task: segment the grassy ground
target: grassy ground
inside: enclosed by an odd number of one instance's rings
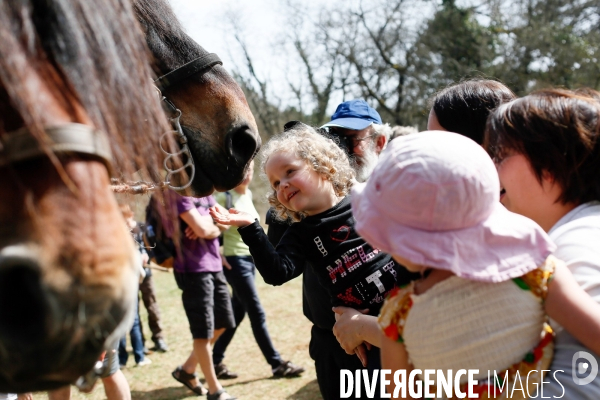
[[[290,360],[305,367],[306,371],[301,377],[288,379],[273,379],[270,369],[254,340],[247,317],[241,324],[227,352],[225,362],[231,370],[240,374],[238,379],[221,381],[229,393],[243,400],[285,399],[312,400],[321,399],[316,380],[314,365],[308,354],[308,346],[310,335],[310,324],[302,314],[301,297],[301,279],[297,279],[281,287],[273,287],[265,284],[257,273],[257,285],[262,302],[267,314],[268,327],[275,346],[285,360]],[[187,358],[191,349],[191,336],[181,301],[181,293],[174,281],[172,273],[154,270],[153,275],[169,350],[165,353],[155,353],[148,356],[153,364],[137,368],[131,355],[127,366],[123,371],[130,385],[133,399],[188,399],[199,398],[171,377],[171,372]],[[100,382],[91,394],[82,394],[73,388],[71,398],[93,400],[106,398]],[[142,305],[141,315],[145,332],[149,337],[146,311]],[[46,394],[36,394],[34,399],[47,399]],[[152,347],[152,342],[147,338],[147,346]]]

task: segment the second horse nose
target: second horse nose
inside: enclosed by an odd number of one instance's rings
[[[236,128],[227,133],[225,138],[227,151],[229,155],[235,159],[240,165],[246,165],[246,163],[250,161],[259,149],[261,144],[260,136],[247,126],[241,126],[243,127]]]

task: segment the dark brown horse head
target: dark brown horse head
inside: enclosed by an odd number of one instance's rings
[[[146,45],[128,0],[14,0],[0,2],[0,169],[0,392],[20,392],[49,389],[71,383],[91,370],[103,351],[111,347],[127,330],[137,293],[139,254],[110,188],[109,168],[126,177],[140,168],[156,171],[161,161],[156,139],[169,128],[153,86]],[[59,137],[56,132],[67,135],[64,142]]]
[[[196,166],[196,174],[188,194],[202,196],[212,193],[214,189],[227,190],[236,186],[243,180],[250,161],[259,150],[261,142],[253,115],[239,86],[221,65],[214,65],[183,80],[164,85],[165,80],[161,80],[159,84],[165,96],[182,112],[181,123],[189,144]],[[164,0],[134,0],[134,9],[146,35],[147,44],[153,54],[158,75],[164,75],[208,54],[208,53],[184,32],[173,12]]]

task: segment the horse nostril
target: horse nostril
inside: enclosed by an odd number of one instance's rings
[[[14,256],[16,257],[0,257],[0,338],[16,344],[33,344],[42,338],[45,332],[45,316],[47,312],[47,308],[44,298],[44,291],[41,284],[41,275],[36,261],[29,258]]]
[[[228,132],[225,139],[228,153],[238,161],[241,165],[245,165],[255,154],[258,150],[260,146],[260,137],[253,132],[248,126],[241,126],[243,127],[236,128]]]

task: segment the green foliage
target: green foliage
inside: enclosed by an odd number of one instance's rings
[[[598,6],[588,1],[556,0],[521,0],[515,4],[515,12],[510,16],[494,15],[498,39],[497,43],[498,53],[503,55],[499,62],[490,69],[490,73],[505,81],[519,95],[524,95],[535,89],[552,86],[571,88],[587,86],[598,89],[600,61],[597,53],[600,48],[600,38],[598,30],[599,12]]]
[[[453,0],[444,0],[442,8],[427,22],[426,27],[421,34],[417,45],[421,46],[422,58],[429,61],[435,69],[432,73],[436,74],[440,81],[450,83],[461,79],[475,71],[479,71],[486,68],[493,60],[495,56],[493,45],[493,34],[489,28],[481,25],[474,17],[473,9],[457,7]]]

